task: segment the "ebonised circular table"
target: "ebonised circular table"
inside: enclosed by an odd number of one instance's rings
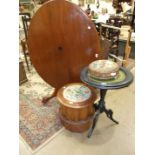
[[[95,127],[100,114],[101,113],[105,112],[108,118],[110,119],[117,124],[120,123],[114,119],[113,116],[113,111],[110,109],[106,109],[105,102],[105,96],[107,92],[107,90],[116,89],[117,89],[129,86],[133,80],[133,76],[131,72],[127,69],[123,67],[120,67],[119,73],[117,77],[114,79],[106,80],[102,80],[96,79],[90,75],[88,71],[88,67],[86,67],[81,71],[80,78],[82,81],[90,86],[100,89],[100,99],[98,103],[96,104],[94,104],[95,112],[93,119],[92,127],[89,129],[88,133],[88,137],[90,137],[91,136],[93,131]]]

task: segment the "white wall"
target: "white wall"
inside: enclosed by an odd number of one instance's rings
[[[79,0],[71,0],[71,2],[77,4],[78,5],[79,4]]]

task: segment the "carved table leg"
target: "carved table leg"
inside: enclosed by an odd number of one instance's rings
[[[93,119],[92,127],[89,129],[88,134],[88,138],[90,138],[90,136],[91,136],[93,131],[95,127],[99,117],[100,111],[97,111],[94,116]]]
[[[100,111],[100,113],[105,112],[108,118],[110,119],[117,124],[118,124],[118,121],[114,120],[113,117],[113,111],[110,109],[106,109],[105,102],[104,100],[107,90],[105,90],[101,89],[100,92],[100,99],[99,103],[98,108]]]
[[[109,110],[105,110],[105,112],[108,118],[110,119],[117,124],[119,124],[119,122],[114,119],[113,116],[113,112],[110,108]]]
[[[55,91],[50,95],[45,97],[43,97],[42,102],[44,104],[46,104],[49,100],[55,96],[56,96],[57,92],[57,90],[53,90]]]
[[[88,138],[90,138],[90,136],[91,136],[94,129],[98,120],[100,113],[101,113],[105,112],[108,118],[110,119],[117,124],[120,123],[114,119],[113,118],[113,111],[110,109],[106,109],[105,105],[105,101],[104,100],[107,90],[102,90],[104,89],[100,90],[100,100],[98,104],[99,105],[94,104],[95,111],[96,111],[93,118],[93,122],[91,127],[88,132]]]

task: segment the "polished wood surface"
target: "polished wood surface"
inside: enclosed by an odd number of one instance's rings
[[[31,59],[34,66],[41,77],[48,83],[52,86],[58,89],[62,86],[67,83],[74,82],[80,82],[80,71],[92,61],[96,60],[96,56],[100,57],[99,52],[100,49],[99,44],[99,39],[94,25],[84,12],[76,5],[67,1],[61,0],[53,0],[55,1],[50,1],[44,4],[36,13],[32,19],[29,27],[28,40],[28,46],[30,54]]]
[[[92,104],[84,108],[78,109],[71,108],[69,107],[61,106],[59,114],[60,114],[60,119],[65,128],[73,132],[83,132],[89,129],[92,123],[92,118],[95,112],[95,111]]]
[[[131,35],[132,31],[131,30],[131,26],[128,32],[130,33],[128,33],[128,37],[125,48],[124,58],[122,59],[124,59],[123,64],[123,66],[127,67],[129,62],[128,63],[130,52],[131,54],[131,48],[130,43]]]

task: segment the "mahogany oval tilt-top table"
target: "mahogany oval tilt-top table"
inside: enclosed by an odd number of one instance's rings
[[[94,25],[82,9],[78,6],[70,2],[63,0],[52,0],[54,1],[49,1],[43,4],[38,10],[33,17],[30,24],[28,34],[28,48],[30,53],[30,57],[33,64],[36,70],[41,77],[49,84],[57,89],[61,88],[61,87],[67,83],[74,82],[80,82],[80,72],[84,66],[86,66],[93,61],[96,60],[96,56],[100,57],[99,50],[100,46],[99,45],[99,40],[97,32]]]

